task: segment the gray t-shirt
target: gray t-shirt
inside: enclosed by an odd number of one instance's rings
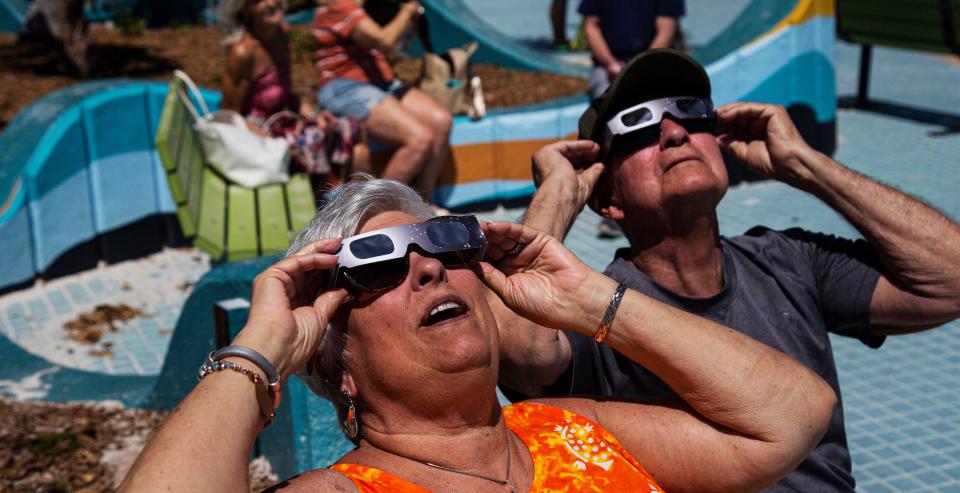
[[[872,348],[878,348],[885,338],[871,335],[869,324],[869,305],[879,276],[877,260],[867,243],[793,229],[780,232],[757,226],[738,238],[721,238],[726,286],[718,295],[707,299],[686,298],[661,287],[626,259],[627,251],[620,251],[604,274],[659,301],[731,327],[795,358],[820,375],[840,395],[838,379],[828,332],[856,338]],[[561,394],[630,397],[646,397],[674,393],[659,378],[619,353],[580,334],[565,331],[573,350],[572,364],[564,379],[552,388]],[[793,472],[767,491],[831,492],[836,491],[853,492],[855,487],[844,427],[842,403],[838,403],[825,436],[809,457]]]

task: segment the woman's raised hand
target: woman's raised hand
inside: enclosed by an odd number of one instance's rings
[[[305,365],[316,350],[322,340],[329,321],[339,307],[351,298],[345,289],[337,289],[321,292],[329,278],[328,270],[335,268],[337,263],[336,252],[340,245],[340,239],[332,238],[312,242],[297,252],[273,264],[254,279],[250,312],[247,323],[233,343],[250,347],[267,357],[280,373],[282,381]]]
[[[506,306],[521,316],[543,326],[558,329],[571,328],[583,315],[585,304],[593,301],[592,292],[607,290],[600,286],[605,279],[584,264],[558,240],[538,230],[518,224],[506,222],[490,222],[482,224],[487,240],[487,261],[481,263],[482,279],[502,300]]]

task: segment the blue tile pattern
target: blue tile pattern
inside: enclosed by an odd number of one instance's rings
[[[105,267],[36,286],[0,297],[0,331],[27,351],[65,367],[115,375],[155,375],[159,372],[182,305],[189,293],[188,287],[209,269],[209,259],[194,250],[167,250],[146,258]],[[145,315],[123,322],[116,323],[116,332],[106,331],[98,345],[81,344],[69,339],[63,324],[76,318],[79,313],[93,310],[97,305],[121,303],[140,309]],[[110,351],[102,355],[91,354],[91,350],[102,350],[107,343]]]

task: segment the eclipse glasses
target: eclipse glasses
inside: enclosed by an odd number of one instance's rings
[[[614,147],[619,152],[632,152],[656,141],[659,137],[660,124],[667,115],[671,116],[679,123],[692,132],[708,131],[712,133],[716,125],[716,113],[711,99],[688,96],[657,98],[631,107],[619,112],[608,121],[604,130],[602,147],[605,159]]]
[[[426,256],[440,260],[446,268],[454,268],[472,266],[482,260],[486,245],[486,239],[475,215],[436,217],[420,223],[390,227],[342,239],[333,287],[345,287],[354,291],[383,292],[400,285],[406,278],[409,269],[408,252],[414,250]]]

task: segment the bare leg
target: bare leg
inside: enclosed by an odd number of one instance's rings
[[[372,172],[370,160],[370,155],[369,148],[365,140],[354,145],[352,156],[352,171],[355,172],[371,173]]]
[[[432,159],[433,151],[434,132],[429,126],[425,125],[395,98],[387,97],[372,109],[363,123],[369,136],[379,141],[398,147],[389,161],[383,174],[384,178],[392,179],[416,186],[415,180]]]
[[[433,137],[430,144],[432,157],[415,180],[415,186],[427,200],[431,200],[432,192],[444,167],[450,159],[449,139],[452,125],[452,116],[448,111],[426,94],[416,88],[412,88],[405,93],[401,101],[402,106],[407,110],[424,125],[431,129]]]

